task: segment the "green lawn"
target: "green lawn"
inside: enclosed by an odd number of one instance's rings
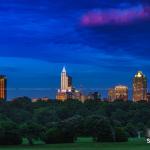
[[[47,145],[39,144],[32,146],[23,145],[19,146],[0,146],[0,150],[150,150],[150,144],[146,144],[145,140],[129,140],[129,142],[125,143],[104,143],[106,144],[96,143],[92,142],[91,138],[80,138],[76,143],[72,144],[61,144]]]

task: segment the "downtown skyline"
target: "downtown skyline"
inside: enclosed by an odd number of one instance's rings
[[[16,89],[8,91],[8,100],[18,96],[41,97],[46,96],[54,98],[57,90],[60,85],[60,73],[61,69],[65,64],[74,81],[74,85],[77,89],[81,87],[89,91],[92,89],[105,89],[101,93],[106,97],[107,93],[106,89],[119,84],[127,85],[131,90],[132,86],[132,78],[138,70],[142,70],[145,75],[149,78],[150,76],[150,63],[149,59],[150,51],[149,53],[150,46],[149,42],[150,38],[150,0],[100,0],[74,0],[71,2],[67,0],[63,4],[61,0],[35,0],[1,0],[0,5],[0,47],[1,51],[0,60],[0,74],[6,75],[8,79],[8,89]],[[32,90],[39,88],[47,89],[46,91]],[[16,90],[25,88],[30,90]]]
[[[111,102],[112,101],[116,100],[112,94],[111,94],[113,98],[110,98],[110,90],[117,89],[118,89],[119,95],[122,90],[123,94],[118,97],[123,96],[122,99],[123,97],[122,101],[125,97],[125,101],[131,100],[129,101],[135,101],[134,96],[134,91],[133,86],[135,89],[135,85],[137,86],[136,93],[135,91],[135,96],[141,94],[143,94],[136,100],[138,101],[142,100],[140,97],[145,96],[143,100],[149,100],[149,90],[148,77],[143,74],[142,71],[138,71],[132,78],[132,80],[130,80],[130,84],[132,84],[132,85],[131,89],[127,84],[122,84],[123,82],[122,80],[122,83],[113,85],[113,87],[103,88],[89,88],[81,86],[82,85],[74,86],[74,78],[67,73],[65,66],[64,66],[60,74],[59,78],[60,78],[59,82],[59,87],[55,88],[53,92],[54,96],[54,97],[46,95],[37,95],[41,92],[45,92],[52,91],[52,89],[51,87],[47,88],[43,88],[39,87],[35,88],[9,88],[6,83],[4,88],[6,88],[5,90],[7,96],[9,97],[5,100],[12,100],[17,97],[21,97],[26,96],[31,98],[36,101],[37,100],[41,98],[42,99],[54,99],[59,100],[58,96],[60,92],[60,99],[60,100],[64,100],[61,97],[63,96],[62,94],[68,92],[71,94],[73,91],[73,94],[76,90],[79,95],[79,93],[85,97],[83,101],[88,100],[85,98],[89,95],[87,94],[94,93],[100,94],[101,100],[106,100]],[[15,92],[15,91],[31,92],[35,91],[35,96],[24,95],[20,95],[9,99],[10,92]],[[0,75],[3,77],[7,80],[8,80],[7,76]],[[138,78],[138,79],[135,83],[135,77]],[[144,89],[145,93],[142,92]],[[141,77],[140,82],[139,81],[139,77],[140,79]],[[1,89],[2,91],[5,89]],[[126,95],[124,98],[124,94]],[[144,81],[143,79],[144,76]],[[0,84],[3,85],[5,84]],[[139,92],[140,89],[140,94]],[[140,87],[139,85],[140,83]]]

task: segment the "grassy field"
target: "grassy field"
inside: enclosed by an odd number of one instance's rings
[[[76,143],[72,144],[57,144],[51,145],[37,144],[33,146],[24,145],[18,146],[0,146],[0,150],[150,150],[150,144],[148,144],[144,141],[146,140],[129,140],[129,142],[125,143],[105,143],[103,144],[99,143],[95,143],[89,138],[80,138]]]

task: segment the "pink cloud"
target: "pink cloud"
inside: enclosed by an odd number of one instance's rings
[[[112,25],[121,25],[130,24],[136,21],[147,20],[149,20],[150,18],[150,6],[145,7],[141,6],[139,6],[135,7],[126,9],[118,9],[100,10],[93,10],[89,12],[88,12],[82,16],[81,21],[81,25],[84,26],[95,26]]]

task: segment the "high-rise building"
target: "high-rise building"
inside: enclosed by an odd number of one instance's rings
[[[114,88],[109,89],[108,94],[108,98],[110,102],[112,102],[116,100],[120,100],[127,101],[128,99],[128,87],[120,85],[119,86],[115,86]]]
[[[7,98],[7,80],[6,76],[0,75],[0,100],[6,100]]]
[[[64,92],[71,91],[72,87],[72,77],[67,75],[67,72],[64,66],[63,69],[61,73],[61,91]]]
[[[82,102],[86,101],[85,100],[85,98],[83,94],[79,91],[74,88],[72,84],[72,77],[68,75],[66,70],[64,66],[63,69],[61,73],[61,88],[59,89],[58,90],[56,97],[57,100],[59,101],[72,100],[70,99],[79,100]]]
[[[72,81],[72,77],[68,75],[65,67],[63,67],[61,74],[61,87],[58,91],[57,96],[56,94],[56,99],[60,101],[64,101],[68,99],[72,99],[73,97],[73,92]]]
[[[68,76],[68,87],[69,89],[72,88],[72,77],[70,76]]]
[[[147,79],[145,75],[140,71],[139,70],[135,76],[134,75],[133,82],[133,101],[136,102],[143,101],[141,100],[147,101]]]

